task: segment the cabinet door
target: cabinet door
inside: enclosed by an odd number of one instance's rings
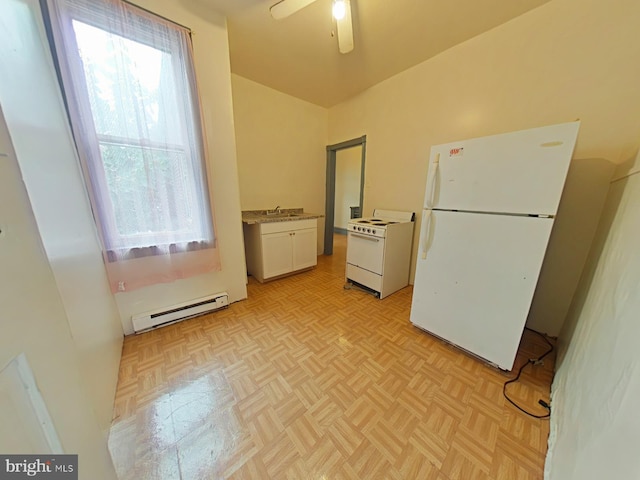
[[[291,232],[280,232],[276,233],[266,234],[262,235],[262,247],[264,274],[264,278],[269,278],[291,272],[293,269],[293,260],[292,247],[293,237]]]
[[[314,266],[317,264],[317,229],[314,228],[298,230],[293,232],[293,270],[297,270]]]

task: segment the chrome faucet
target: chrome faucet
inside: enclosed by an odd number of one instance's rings
[[[271,215],[280,214],[281,212],[281,208],[278,204],[273,210],[267,210],[267,215]]]

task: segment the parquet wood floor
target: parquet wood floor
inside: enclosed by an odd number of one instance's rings
[[[502,383],[512,375],[494,369],[413,327],[409,321],[412,287],[408,287],[382,300],[357,290],[344,290],[345,237],[336,236],[334,256],[320,257],[317,269],[262,285],[250,278],[248,300],[232,304],[228,309],[125,339],[109,446],[120,479],[328,479],[525,480],[542,479],[549,422],[528,417],[511,406],[502,396]],[[527,367],[521,383],[510,385],[510,395],[538,414],[546,413],[536,402],[541,398],[548,400],[553,368],[552,357],[543,366]],[[547,345],[534,334],[525,331],[516,366],[544,352]]]

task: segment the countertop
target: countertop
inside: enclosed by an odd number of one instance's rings
[[[291,208],[289,209],[280,209],[280,213],[271,213],[271,210],[258,210],[242,211],[242,222],[246,224],[254,224],[265,223],[282,222],[321,218],[325,215],[305,212],[304,213],[303,208]]]

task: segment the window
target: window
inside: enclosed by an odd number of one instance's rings
[[[48,0],[49,11],[57,58],[74,136],[85,175],[97,225],[104,247],[106,263],[123,262],[144,257],[168,255],[215,248],[213,224],[206,178],[205,148],[188,31],[166,20],[118,0]],[[126,280],[118,278],[118,290],[125,290]],[[175,278],[185,276],[184,268],[180,270]]]

